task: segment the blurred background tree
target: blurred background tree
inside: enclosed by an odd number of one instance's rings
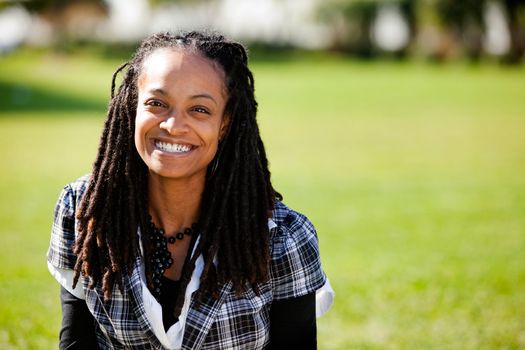
[[[502,57],[505,62],[518,63],[522,60],[525,43],[525,0],[467,0],[463,1],[443,0],[354,0],[347,1],[333,0],[322,3],[318,10],[319,19],[333,29],[332,41],[329,47],[334,50],[345,52],[368,58],[375,57],[389,52],[397,57],[405,57],[411,52],[416,54],[421,53],[439,61],[464,56],[474,61],[478,60],[486,53]]]
[[[6,3],[15,4],[26,10],[31,16],[34,33],[32,43],[38,42],[40,35],[48,38],[43,41],[58,44],[58,47],[72,41],[86,40],[90,40],[98,29],[108,17],[108,5],[106,1],[102,0],[30,0],[28,1],[10,1]]]
[[[245,0],[241,2],[230,0],[201,0],[197,1],[179,0],[28,0],[28,1],[2,1],[0,9],[0,29],[7,28],[0,37],[0,50],[8,51],[21,45],[46,45],[59,42],[59,47],[73,41],[88,41],[110,43],[135,43],[145,36],[156,31],[211,27],[250,44],[300,49],[337,51],[367,59],[385,56],[403,58],[415,55],[442,61],[462,57],[477,61],[486,56],[494,56],[508,63],[520,63],[525,49],[525,0],[324,0]],[[9,30],[8,26],[18,26],[19,30]],[[9,32],[18,40],[8,40]]]
[[[377,56],[381,52],[389,51],[400,57],[405,57],[416,32],[416,0],[382,1],[328,1],[319,7],[319,19],[334,28],[333,40],[330,46],[331,49],[355,54],[362,57],[369,58]]]
[[[517,63],[522,60],[525,50],[525,0],[502,0],[507,18],[510,37],[510,49],[506,56],[507,63]]]
[[[483,35],[484,29],[483,12],[485,8],[486,0],[466,0],[462,1],[444,0],[436,1],[436,7],[439,17],[447,31],[452,35],[454,39],[464,50],[467,57],[473,60],[477,60],[481,57],[483,48]]]

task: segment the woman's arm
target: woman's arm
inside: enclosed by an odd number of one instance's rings
[[[317,348],[316,325],[315,292],[300,297],[275,301],[272,304],[270,311],[270,342],[269,349],[304,349],[308,350]]]
[[[77,298],[63,287],[61,287],[60,295],[62,310],[62,326],[60,332],[59,350],[87,350],[98,349],[95,331],[95,321],[84,300]]]

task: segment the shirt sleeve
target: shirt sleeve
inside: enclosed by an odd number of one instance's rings
[[[271,230],[272,234],[271,254],[272,262],[270,269],[273,291],[274,300],[280,300],[300,297],[318,290],[326,283],[326,277],[321,266],[317,234],[313,224],[303,215],[290,210],[284,218],[278,225]]]
[[[95,320],[88,308],[85,301],[78,298],[69,292],[63,287],[61,287],[60,295],[62,312],[62,324],[59,336],[59,350],[81,350],[98,349],[95,330]]]
[[[73,271],[76,261],[76,256],[73,251],[73,247],[75,242],[75,218],[76,198],[75,193],[71,186],[67,185],[62,191],[55,207],[54,212],[50,244],[47,255],[48,268],[50,272],[65,289],[79,298],[84,298],[81,283],[77,284],[75,289],[72,288],[73,276]]]
[[[270,343],[267,349],[301,349],[305,350],[317,348],[316,311],[316,296],[314,292],[300,297],[273,302],[270,311]]]

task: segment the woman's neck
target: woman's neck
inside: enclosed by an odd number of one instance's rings
[[[169,234],[180,231],[183,228],[188,227],[193,223],[198,222],[200,204],[205,182],[204,179],[188,179],[180,180],[164,178],[150,174],[148,182],[149,190],[149,211],[155,225],[163,228],[165,232]]]

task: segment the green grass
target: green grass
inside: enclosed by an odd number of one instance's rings
[[[414,63],[362,63],[326,58],[312,61],[258,62],[254,64],[261,128],[268,150],[274,182],[289,205],[308,215],[318,228],[324,267],[338,295],[332,310],[319,321],[319,349],[525,349],[525,69],[493,66],[436,66]],[[60,314],[57,283],[48,275],[45,260],[53,208],[61,186],[90,170],[103,120],[111,73],[118,63],[81,55],[73,57],[23,53],[0,58],[0,247],[0,349],[56,349]]]

